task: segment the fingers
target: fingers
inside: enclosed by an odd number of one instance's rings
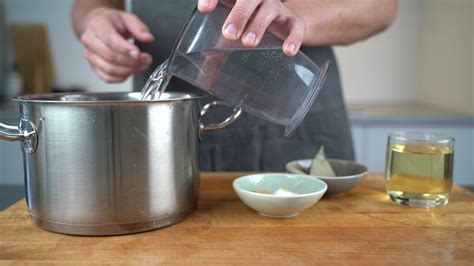
[[[99,55],[108,61],[120,65],[129,66],[133,66],[137,64],[141,54],[138,48],[133,44],[127,41],[125,37],[123,36],[124,32],[122,34],[117,31],[125,31],[125,25],[118,25],[122,22],[111,19],[99,18],[91,21],[86,31],[81,37],[81,41],[88,50]],[[151,58],[149,58],[147,62],[151,63]]]
[[[88,60],[92,68],[102,80],[108,83],[119,83],[125,81],[129,76],[138,72],[144,71],[149,65],[138,66],[134,68],[130,68],[113,65],[108,62],[104,61],[98,56],[90,53],[89,55],[86,50],[85,56]],[[149,53],[145,55],[150,56]]]
[[[90,25],[91,29],[85,32],[81,38],[81,40],[88,52],[86,57],[95,67],[100,69],[103,73],[111,75],[129,75],[136,72],[137,69],[143,69],[151,65],[152,59],[149,54],[140,53],[139,49],[134,45],[130,43],[121,35],[116,30],[111,23],[100,23],[100,21]],[[131,69],[124,71],[122,67],[127,67]]]
[[[116,76],[110,75],[105,73],[99,69],[92,66],[92,67],[94,70],[102,80],[108,83],[119,83],[124,81],[129,77],[127,76]]]
[[[218,2],[218,0],[199,0],[197,5],[198,9],[201,13],[208,13],[212,12],[215,8]]]
[[[147,69],[147,65],[145,64],[133,66],[122,66],[109,62],[105,60],[101,57],[96,54],[92,53],[88,51],[85,51],[84,55],[87,60],[95,67],[99,69],[103,72],[110,75],[121,76],[128,76],[137,72],[137,71],[141,71]]]
[[[250,18],[254,12],[257,7],[261,4],[261,0],[238,0],[235,4],[228,16],[223,26],[222,31],[225,38],[231,40],[236,40],[240,38]]]
[[[102,32],[98,32],[98,37],[104,44],[112,49],[116,52],[121,54],[125,56],[128,56],[136,60],[139,54],[139,49],[133,44],[129,42],[121,35],[112,28],[105,28],[100,30]]]
[[[117,64],[104,58],[104,53],[96,53],[91,50],[86,50],[84,54],[85,57],[93,68],[96,71],[100,78],[107,82],[120,82],[126,79],[131,75],[144,70],[147,69],[151,62],[151,55],[144,53],[141,54],[137,61],[135,61],[135,64],[131,64],[123,65]],[[114,54],[109,50],[106,54]],[[112,55],[112,58],[117,58],[117,56]]]
[[[285,40],[283,44],[283,52],[288,56],[292,56],[296,55],[303,41],[304,36],[305,32],[305,23],[300,19],[296,17],[291,20],[291,25],[290,31],[288,36]]]
[[[250,47],[256,47],[260,42],[266,30],[279,14],[281,6],[281,3],[277,1],[265,1],[259,8],[256,14],[250,23],[242,36],[242,42],[245,46]]]
[[[106,63],[100,60],[100,57],[94,55],[86,51],[84,55],[88,61],[90,65],[102,80],[109,83],[121,82],[125,80],[131,74],[125,74],[125,71],[124,73],[123,71],[121,75],[116,75],[111,73],[117,73],[120,71],[114,71],[112,65]]]
[[[121,53],[125,55],[129,55],[133,51],[138,51],[137,47],[126,40],[126,36],[123,36],[126,32],[125,26],[120,24],[123,24],[120,19],[116,19],[119,15],[116,16],[108,17],[107,16],[97,17],[91,20],[88,26],[81,39],[84,38],[91,44],[93,39],[100,39],[103,43],[112,48],[116,51]]]
[[[129,13],[125,12],[122,12],[121,15],[122,19],[122,23],[123,21],[125,27],[132,37],[133,37],[142,42],[147,42],[145,43],[151,42],[155,39],[154,38],[147,26],[134,14]]]
[[[149,42],[153,41],[153,37],[146,25],[138,19],[135,15],[117,10],[109,9],[103,9],[98,9],[91,15],[83,34],[82,33],[81,40],[86,50],[84,55],[92,67],[103,80],[107,82],[122,82],[132,74],[145,70],[152,62],[152,58],[150,54],[140,52],[138,48],[126,39],[133,37],[143,42]]]
[[[120,53],[116,51],[118,49],[113,49],[107,45],[94,34],[89,33],[85,33],[81,38],[81,42],[82,42],[86,49],[96,54],[100,54],[102,57],[108,61],[113,62],[119,65],[128,66],[132,66],[136,64],[136,59],[131,58],[131,56],[127,54],[128,51],[124,53]],[[135,47],[134,50],[138,50]]]
[[[222,28],[223,35],[226,39],[233,40],[238,40],[240,37],[242,42],[246,47],[256,47],[261,41],[265,32],[271,25],[279,27],[277,35],[283,39],[285,38],[282,48],[284,53],[288,56],[293,56],[297,54],[302,44],[305,32],[305,23],[294,13],[279,0],[236,0]],[[200,0],[197,6],[204,5],[204,0]],[[216,7],[213,5],[212,10]]]

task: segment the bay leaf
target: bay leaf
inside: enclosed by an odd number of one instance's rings
[[[326,158],[324,150],[324,146],[321,146],[318,152],[315,157],[312,161],[309,174],[312,175],[316,176],[329,177],[335,177],[336,175],[330,164]]]

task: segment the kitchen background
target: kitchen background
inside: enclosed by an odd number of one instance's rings
[[[467,186],[474,186],[474,112],[473,73],[474,49],[473,20],[474,0],[399,0],[398,17],[394,24],[386,31],[368,40],[349,46],[335,48],[339,62],[345,96],[349,109],[357,160],[368,165],[370,171],[381,172],[384,168],[386,137],[390,131],[411,130],[445,133],[456,137],[454,174],[456,183]],[[6,99],[16,94],[21,85],[19,76],[14,72],[12,40],[8,33],[18,25],[36,23],[44,25],[46,30],[32,46],[45,45],[51,59],[50,64],[43,66],[56,90],[83,89],[90,91],[131,91],[131,80],[119,85],[105,84],[93,73],[83,56],[82,48],[71,28],[70,13],[74,0],[0,0],[0,97]],[[22,157],[18,143],[9,143],[2,141],[0,145],[0,186],[17,186],[23,183]],[[15,108],[4,100],[0,105],[0,121],[16,125],[18,117]]]

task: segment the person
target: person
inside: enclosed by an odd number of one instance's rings
[[[348,118],[343,98],[336,60],[330,45],[347,45],[367,38],[387,28],[396,18],[397,0],[240,0],[225,2],[233,5],[222,29],[223,37],[232,40],[239,40],[247,47],[256,47],[267,29],[283,40],[282,50],[288,56],[293,56],[300,50],[317,63],[332,62],[325,84],[303,122],[291,138],[284,138],[282,127],[254,117],[244,112],[229,128],[204,134],[200,147],[200,169],[210,171],[282,171],[288,161],[313,157],[320,146],[325,146],[326,157],[353,160],[354,155]],[[76,0],[72,12],[73,26],[85,49],[84,55],[90,65],[101,79],[110,83],[122,82],[134,74],[134,90],[139,91],[155,68],[169,56],[181,28],[196,6],[196,1],[185,0],[163,1],[131,0],[131,13],[124,11],[124,0]],[[205,93],[174,77],[167,90],[186,90],[192,92]],[[219,0],[198,0],[197,8],[201,13],[213,12]],[[206,119],[220,119],[220,113],[214,116]],[[135,38],[135,43],[128,42],[128,38]]]

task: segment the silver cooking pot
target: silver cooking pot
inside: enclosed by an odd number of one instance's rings
[[[198,156],[200,135],[203,131],[216,130],[231,124],[240,114],[240,109],[234,109],[232,114],[223,123],[205,126],[199,120],[210,108],[217,106],[229,106],[223,102],[211,102],[200,109],[199,97],[193,94],[179,93],[164,93],[159,101],[138,101],[139,93],[104,93],[100,94],[49,94],[25,96],[17,98],[20,108],[20,121],[18,126],[0,124],[0,140],[21,141],[25,166],[26,201],[32,220],[42,228],[61,233],[83,235],[112,235],[139,232],[174,224],[193,212],[197,208],[199,179]]]

